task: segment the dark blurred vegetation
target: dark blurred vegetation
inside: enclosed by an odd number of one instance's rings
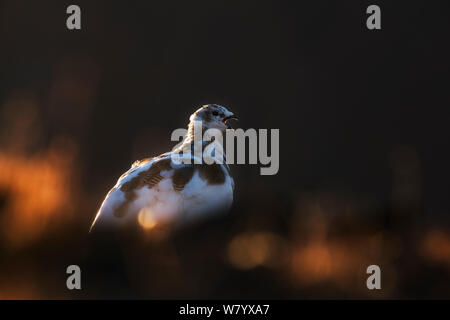
[[[302,1],[293,7],[276,1],[232,2],[76,1],[82,10],[82,31],[68,31],[65,26],[67,1],[6,1],[0,2],[0,298],[58,298],[450,298],[449,142],[448,118],[449,32],[448,5],[445,1],[377,2],[382,8],[382,32],[371,33],[365,29],[365,9],[370,2]],[[190,112],[203,103],[223,103],[240,116],[242,128],[280,128],[281,138],[280,172],[275,176],[260,176],[258,166],[232,166],[237,186],[231,214],[200,223],[171,235],[155,226],[128,234],[88,234],[89,226],[106,192],[134,160],[168,151],[173,145],[168,139],[173,129],[186,126]],[[82,291],[66,290],[66,266],[76,264],[82,268]],[[375,263],[382,269],[382,291],[366,290],[366,268]]]

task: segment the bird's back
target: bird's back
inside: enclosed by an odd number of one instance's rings
[[[116,226],[123,226],[133,224],[137,224],[145,228],[150,228],[158,224],[188,221],[195,217],[199,217],[211,212],[229,208],[232,202],[234,183],[227,165],[217,164],[175,164],[171,158],[171,153],[166,153],[154,158],[149,158],[135,162],[128,171],[121,176],[114,187],[109,191],[98,212],[91,228],[95,225]]]

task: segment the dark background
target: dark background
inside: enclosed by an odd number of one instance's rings
[[[379,298],[394,297],[411,298],[450,297],[449,169],[448,124],[450,53],[448,7],[447,1],[295,1],[295,5],[277,1],[75,1],[17,1],[0,1],[0,181],[0,217],[2,241],[0,255],[0,298],[100,298],[104,297],[183,298]],[[274,176],[259,176],[259,166],[232,166],[236,187],[234,207],[228,216],[206,222],[182,233],[162,240],[143,234],[143,240],[118,240],[123,254],[112,252],[104,259],[92,251],[96,246],[86,233],[97,209],[107,191],[134,160],[171,150],[170,133],[176,128],[185,127],[193,110],[206,103],[221,103],[240,116],[240,128],[280,128],[280,171]],[[79,293],[65,289],[65,266],[78,263],[91,280]],[[365,289],[366,266],[380,264],[383,274],[383,291],[373,292]],[[372,3],[382,7],[382,31],[366,29],[366,7]],[[66,7],[72,3],[81,6],[82,29],[71,31],[66,28]],[[93,257],[104,262],[115,256],[109,283],[117,281],[110,289],[102,279],[107,272]],[[238,260],[252,261],[259,249],[265,252],[263,261],[239,264]],[[233,240],[240,251],[233,255]]]

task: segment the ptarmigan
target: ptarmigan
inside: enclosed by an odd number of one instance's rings
[[[91,226],[91,231],[94,226],[99,225],[109,227],[121,226],[135,224],[150,228],[158,224],[178,224],[215,212],[228,210],[233,200],[234,181],[230,174],[230,170],[226,162],[209,164],[202,160],[200,164],[196,161],[186,164],[175,161],[172,156],[182,150],[193,149],[197,144],[201,144],[203,149],[207,143],[198,137],[194,140],[194,128],[201,120],[202,134],[208,129],[217,129],[224,133],[226,129],[230,128],[226,122],[231,119],[237,119],[235,115],[222,105],[209,104],[201,107],[190,116],[190,121],[187,132],[182,142],[170,152],[152,158],[136,161],[129,170],[120,177],[115,185],[109,192],[103,202]],[[198,154],[193,154],[189,157],[195,158]]]

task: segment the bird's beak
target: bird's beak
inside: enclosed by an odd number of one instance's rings
[[[238,117],[236,115],[232,114],[232,115],[226,117],[221,121],[225,124],[226,124],[228,129],[231,129],[231,126],[228,124],[227,123],[228,120],[238,120]]]

